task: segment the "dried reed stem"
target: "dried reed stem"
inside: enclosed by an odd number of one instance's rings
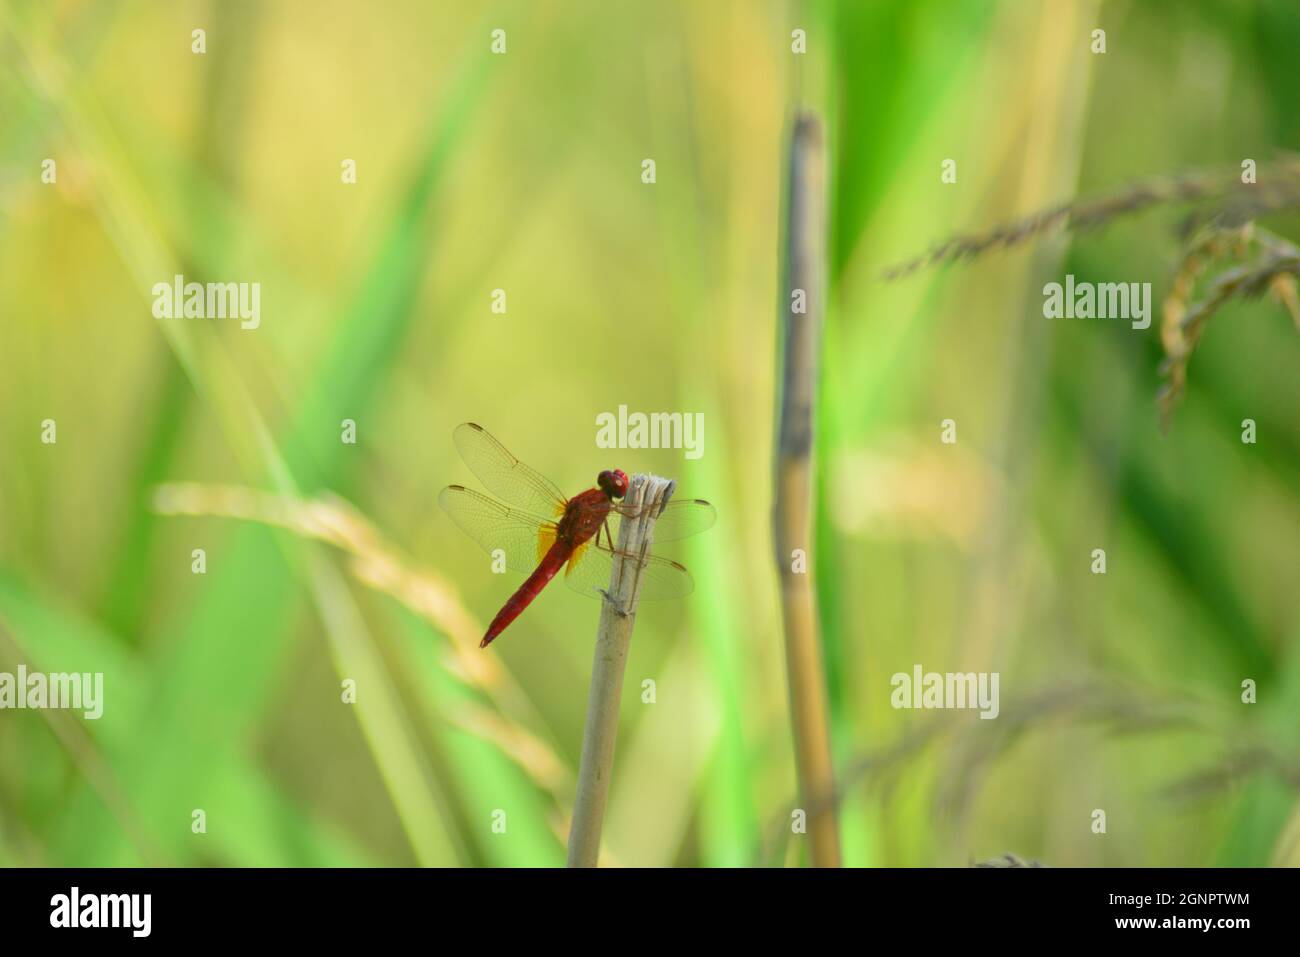
[[[811,554],[813,503],[813,424],[823,312],[825,218],[824,151],[821,123],[816,116],[805,112],[797,117],[791,135],[785,234],[785,253],[783,382],[776,467],[776,497],[774,524],[777,568],[780,578],[792,718],[801,800],[819,805],[807,809],[812,862],[817,867],[839,867],[840,853],[834,801],[817,801],[818,796],[835,794],[824,671],[811,569],[796,571],[793,559],[795,549]],[[805,311],[795,311],[795,290],[803,290]]]
[[[603,819],[612,771],[624,675],[640,589],[641,565],[616,557],[602,608],[594,659],[573,816],[569,836],[567,864],[571,867],[596,867],[598,862]],[[659,508],[645,508],[637,519],[623,518],[616,548],[628,555],[641,555],[652,543],[654,522],[675,489],[675,482],[652,475],[634,475],[625,502],[634,505],[658,503]]]

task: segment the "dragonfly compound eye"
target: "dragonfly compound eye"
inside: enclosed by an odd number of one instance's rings
[[[598,476],[598,486],[613,498],[623,498],[628,488],[628,476],[620,470],[604,470]]]

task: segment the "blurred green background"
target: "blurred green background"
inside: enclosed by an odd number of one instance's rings
[[[1056,865],[1258,865],[1300,863],[1300,615],[1300,339],[1277,304],[1232,305],[1210,325],[1167,434],[1157,423],[1159,336],[1117,323],[1043,320],[1040,287],[1050,280],[1151,281],[1158,304],[1179,256],[1171,210],[887,284],[880,271],[944,237],[1158,173],[1267,160],[1300,146],[1300,24],[1294,2],[762,2],[565,3],[119,2],[0,0],[0,670],[104,671],[105,714],[0,710],[0,863],[11,865],[552,865],[562,863],[599,605],[553,587],[486,653],[472,645],[512,588],[434,505],[450,482],[478,487],[450,442],[455,424],[472,419],[573,493],[605,466],[670,475],[720,510],[716,528],[667,552],[693,569],[697,591],[683,602],[643,608],[636,626],[605,837],[605,862],[632,865],[802,864],[806,854],[787,824],[797,803],[770,524],[783,138],[798,101],[826,117],[830,189],[829,300],[818,438],[817,573],[846,864],[962,865],[1009,851]],[[890,675],[925,669],[1001,673],[1001,718],[891,709]],[[151,286],[179,272],[189,280],[261,283],[261,326],[151,317]],[[705,413],[705,455],[596,448],[595,415],[628,408]],[[258,492],[290,516],[279,525],[235,517],[228,485]],[[157,487],[177,481],[187,506],[158,507]],[[1107,549],[1107,575],[1089,573],[1093,548]],[[956,446],[938,442],[944,418],[959,423]],[[939,183],[943,159],[957,159],[958,184]],[[1258,421],[1258,444],[1239,441],[1245,417]],[[1245,678],[1258,682],[1259,704],[1240,703]],[[341,420],[356,420],[357,444],[340,442]],[[807,54],[791,53],[793,29],[807,31]],[[1107,30],[1107,53],[1088,50],[1096,28]],[[507,314],[491,312],[492,290],[506,290]]]

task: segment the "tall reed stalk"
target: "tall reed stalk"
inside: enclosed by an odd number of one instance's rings
[[[595,651],[573,817],[570,830],[567,862],[569,867],[595,867],[598,863],[603,819],[612,771],[626,662],[639,598],[642,566],[636,562],[615,557],[610,585],[603,602]],[[640,509],[638,517],[622,519],[617,547],[620,554],[641,555],[649,548],[655,521],[675,489],[674,481],[651,475],[635,475],[624,501],[631,505],[656,504],[660,507]]]
[[[797,116],[791,134],[788,158],[789,177],[783,240],[784,248],[782,387],[776,464],[775,543],[783,613],[789,690],[800,794],[806,813],[812,863],[819,867],[838,867],[840,855],[824,668],[811,567],[813,499],[813,426],[824,303],[825,249],[825,192],[823,132],[819,118],[807,111]],[[795,562],[796,551],[806,556],[803,563]]]

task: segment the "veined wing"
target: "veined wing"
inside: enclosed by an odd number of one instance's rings
[[[521,462],[483,428],[475,423],[463,423],[454,430],[453,438],[460,455],[474,474],[489,491],[511,504],[543,518],[557,519],[563,512],[567,498],[555,485],[535,470]]]
[[[614,559],[618,554],[625,557],[622,567],[624,575],[633,574],[638,566],[642,569],[640,599],[650,601],[680,598],[690,594],[694,588],[693,578],[685,567],[671,560],[647,554],[639,559],[588,543],[575,552],[563,572],[565,583],[572,589],[591,598],[601,598],[610,587]]]
[[[519,510],[510,508],[481,494],[458,485],[443,489],[438,498],[439,504],[456,525],[496,559],[498,550],[503,555],[507,571],[530,574],[555,539],[556,525]]]
[[[711,528],[716,520],[716,509],[708,502],[701,499],[671,499],[656,519],[653,530],[653,542],[658,543],[681,540]],[[616,542],[619,538],[620,524],[623,520],[638,516],[643,509],[654,508],[654,505],[632,505],[616,504],[611,511],[611,531]]]

